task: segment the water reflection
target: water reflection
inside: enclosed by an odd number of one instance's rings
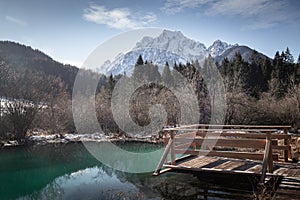
[[[214,199],[237,199],[241,198],[246,199],[252,198],[249,194],[232,191],[219,190],[216,188],[210,189],[195,177],[185,174],[171,174],[158,177],[153,177],[149,174],[130,174],[112,170],[111,168],[95,166],[95,167],[83,169],[57,178],[41,190],[30,195],[18,199],[124,199],[185,199],[201,199],[205,198]]]
[[[123,196],[132,199],[132,196],[138,193],[138,189],[132,184],[128,182],[122,182],[114,175],[110,176],[97,166],[92,168],[88,168],[69,174],[62,176],[57,178],[40,191],[30,195],[20,198],[21,199],[114,199],[123,197]]]
[[[149,174],[140,175],[128,174],[124,174],[120,172],[113,171],[108,168],[101,168],[98,166],[85,169],[58,177],[41,190],[32,194],[19,198],[23,200],[32,199],[163,199],[185,199],[189,196],[189,199],[195,199],[197,196],[197,188],[183,180],[170,176],[153,177]],[[192,183],[198,179],[194,179],[194,181],[191,180],[187,182]],[[184,176],[180,177],[184,179]]]
[[[104,165],[91,156],[82,144],[67,144],[69,145],[45,146],[37,146],[26,148],[22,147],[13,149],[4,149],[0,150],[0,199],[88,199],[188,199],[251,199],[253,194],[251,190],[249,191],[236,190],[232,185],[237,185],[235,181],[223,181],[223,184],[210,175],[206,177],[195,177],[189,174],[181,174],[169,173],[156,177],[151,176],[151,173],[138,174],[128,173],[118,171]],[[123,149],[138,151],[147,151],[155,149],[155,146],[151,145],[150,146],[130,143],[132,144],[121,144]],[[244,182],[250,182],[246,178]]]

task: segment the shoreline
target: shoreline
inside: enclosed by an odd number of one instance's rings
[[[140,135],[127,137],[123,136],[119,136],[113,135],[109,136],[98,133],[93,133],[95,134],[34,134],[29,136],[26,140],[19,142],[16,140],[0,140],[0,148],[6,148],[20,146],[42,145],[53,144],[64,144],[73,143],[96,142],[137,142],[153,144],[158,144],[163,143],[163,140],[157,136],[151,135],[153,136],[142,136]]]

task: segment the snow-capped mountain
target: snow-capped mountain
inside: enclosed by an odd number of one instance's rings
[[[222,42],[221,40],[217,40],[208,48],[209,54],[213,57],[215,57],[221,55],[226,50],[232,47],[232,45],[225,43],[227,42]]]
[[[142,55],[143,59],[148,62],[152,62],[158,65],[159,67],[159,71],[162,71],[162,67],[165,65],[166,61],[168,62],[170,66],[173,66],[175,62],[180,63],[178,62],[185,63],[189,60],[181,56],[165,50],[160,49],[146,48],[139,48],[141,49],[136,49],[116,58],[113,62],[109,63],[110,62],[105,62],[111,66],[107,72],[106,70],[106,75],[110,75],[112,73],[113,75],[122,74],[125,72],[128,76],[129,75],[131,74],[134,68],[134,66],[139,55]]]
[[[164,50],[170,52],[171,52],[187,59],[188,60],[192,60],[201,59],[207,54],[207,50],[204,44],[195,41],[186,37],[179,31],[172,31],[164,30],[158,37],[154,38],[146,37],[136,44],[136,46],[133,50],[139,49],[143,49],[147,48]]]
[[[161,69],[167,61],[171,68],[175,62],[180,63],[178,62],[184,63],[194,61],[196,60],[201,61],[210,54],[214,57],[219,56],[228,49],[233,46],[219,40],[215,41],[211,46],[207,48],[204,44],[194,40],[190,39],[185,36],[179,31],[173,31],[165,30],[157,37],[153,38],[148,36],[141,39],[132,50],[124,54],[120,53],[113,61],[106,61],[100,68],[100,72],[108,75],[112,73],[114,75],[121,74],[125,72],[130,75],[134,68],[135,63],[139,55],[142,55],[144,61],[152,62],[158,65]]]

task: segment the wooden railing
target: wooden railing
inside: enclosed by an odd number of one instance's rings
[[[155,173],[159,173],[165,163],[176,165],[176,155],[181,154],[181,155],[214,156],[233,158],[241,159],[262,160],[262,179],[264,180],[267,172],[272,174],[273,170],[273,160],[279,161],[278,154],[275,154],[274,151],[283,151],[283,155],[284,161],[288,161],[291,157],[291,148],[289,144],[291,137],[286,133],[291,126],[264,126],[230,125],[216,125],[197,124],[178,127],[164,128],[164,136],[165,150],[160,162],[156,169]],[[168,155],[170,155],[170,163],[168,160]],[[283,130],[283,133],[278,132],[278,130]]]

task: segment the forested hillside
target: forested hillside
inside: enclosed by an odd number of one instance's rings
[[[0,138],[23,140],[30,130],[42,130],[55,133],[76,132],[72,114],[72,89],[78,68],[68,65],[64,65],[53,60],[48,56],[37,50],[11,42],[0,42],[0,94],[1,100],[0,109],[1,113]],[[300,128],[300,60],[295,61],[288,48],[284,52],[276,53],[273,59],[268,58],[255,51],[247,58],[248,62],[244,61],[241,53],[237,53],[229,59],[225,58],[221,61],[215,63],[222,76],[226,91],[227,111],[223,124],[288,124],[296,128]],[[167,62],[161,75],[158,71],[158,67],[150,61],[145,61],[139,55],[132,76],[127,78],[126,74],[108,77],[88,70],[83,70],[83,75],[99,81],[96,95],[96,110],[99,123],[106,133],[115,133],[124,134],[115,123],[111,110],[111,100],[114,87],[118,80],[123,77],[130,79],[143,78],[145,85],[134,92],[130,100],[130,115],[137,124],[144,126],[150,123],[150,119],[148,113],[151,106],[158,103],[162,105],[167,112],[167,119],[164,123],[168,125],[177,123],[180,115],[180,105],[172,92],[172,88],[167,88],[157,83],[161,80],[177,87],[181,84],[176,76],[175,70],[184,76],[192,86],[197,96],[199,104],[198,111],[200,113],[199,122],[204,123],[210,123],[212,109],[210,103],[213,96],[208,90],[204,79],[209,71],[209,63],[216,62],[210,57],[206,58],[204,64],[200,64],[196,61],[191,63],[175,63],[172,70]],[[83,105],[88,100],[89,96],[83,95],[81,99]],[[85,130],[89,133],[89,125],[87,121]],[[89,115],[82,109],[82,116]]]
[[[8,41],[0,41],[0,59],[6,63],[12,69],[21,73],[25,73],[27,71],[41,72],[47,75],[52,75],[60,78],[68,87],[72,86],[78,69],[77,67],[69,65],[65,65],[55,61],[47,55],[42,52],[38,50],[33,50],[31,47],[12,42]]]
[[[296,64],[288,48],[281,53],[277,52],[272,60],[266,57],[261,57],[258,52],[253,51],[249,62],[245,62],[240,53],[236,53],[234,57],[230,60],[226,58],[220,63],[215,63],[222,76],[226,91],[227,109],[227,113],[225,119],[225,124],[288,124],[296,127],[300,127],[300,65],[299,58]],[[201,66],[198,62],[182,64],[174,64],[173,69],[179,72],[188,79],[198,96],[199,108],[201,115],[199,120],[206,123],[210,122],[211,107],[210,103],[213,95],[209,93],[205,84],[209,80],[204,80],[204,77],[214,79],[206,75],[209,73],[210,62],[215,62],[209,56]],[[136,66],[133,75],[144,76],[143,79],[147,80],[147,76],[153,81],[160,78],[167,82],[174,81],[174,85],[179,84],[177,79],[169,68],[167,63],[162,74],[151,72],[155,67],[148,63]],[[145,96],[152,96],[151,92],[141,91]],[[170,124],[175,118],[173,113],[172,117],[168,119]],[[178,107],[174,106],[173,112],[178,112]],[[175,101],[166,101],[170,106]],[[142,112],[142,110],[148,110],[143,108],[138,113]],[[158,87],[151,85],[150,83],[149,87]],[[163,93],[164,89],[161,87]]]

